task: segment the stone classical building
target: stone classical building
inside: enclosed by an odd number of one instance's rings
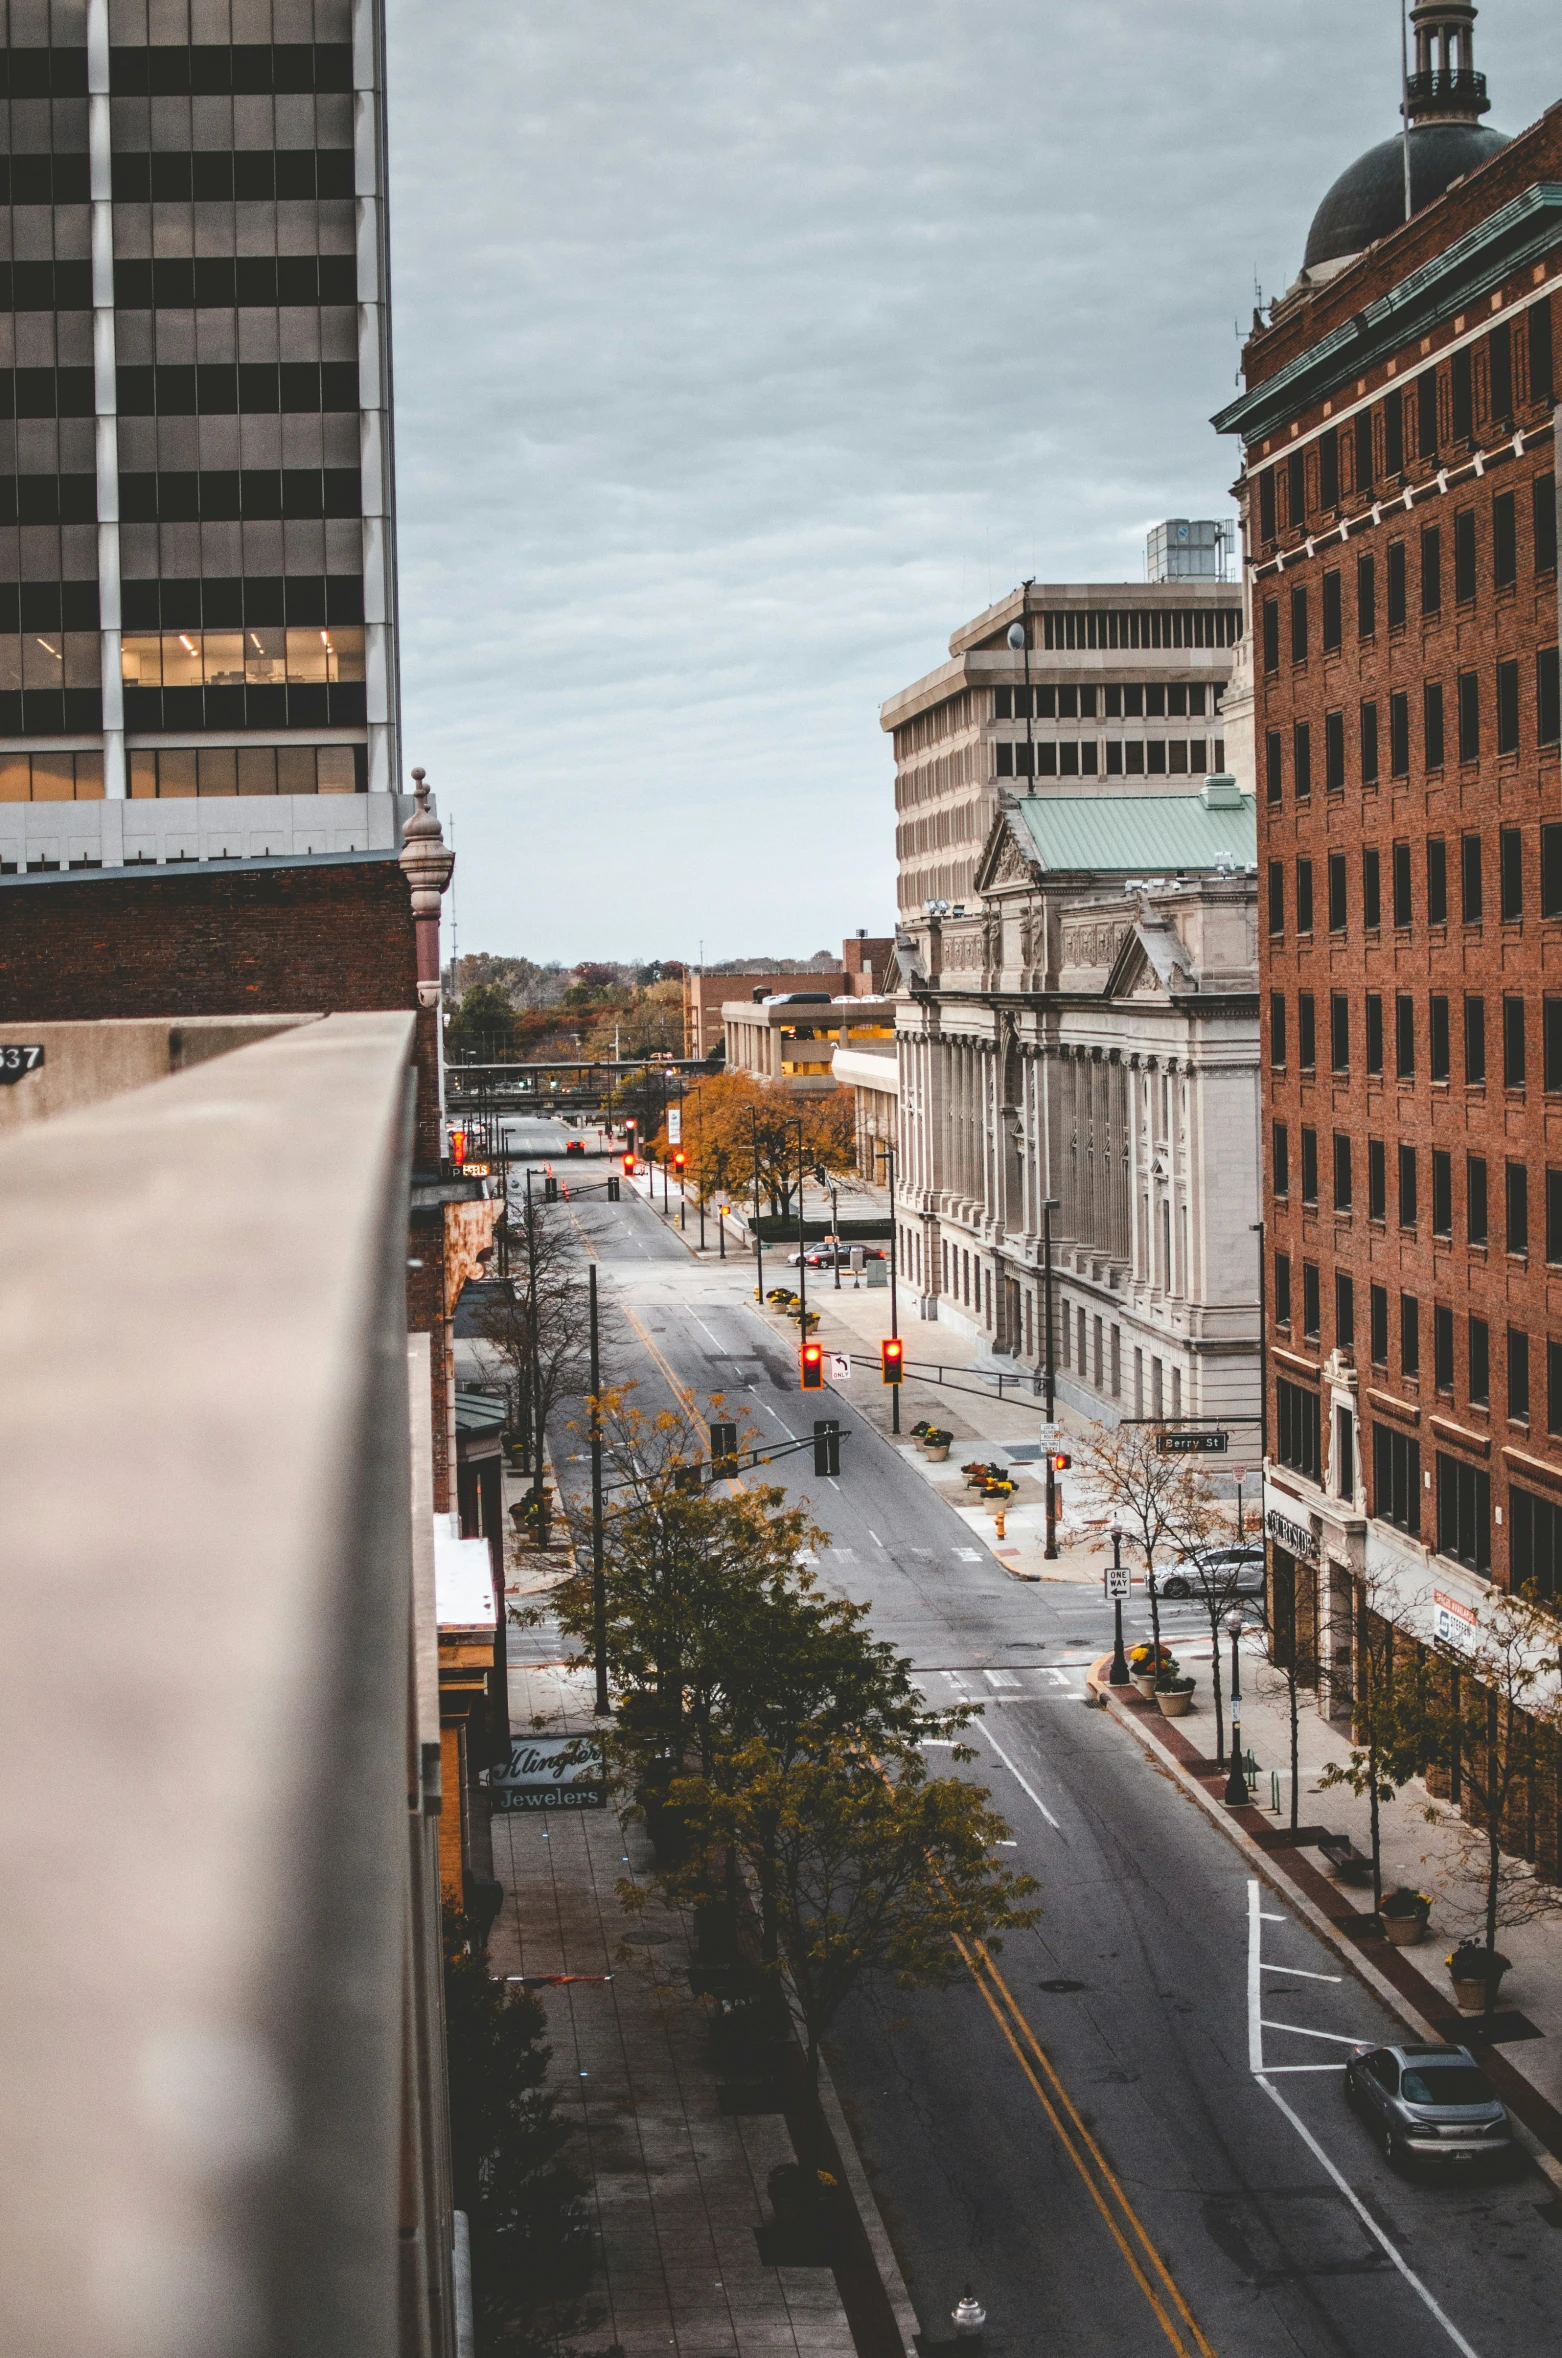
[[[1255,822],[1252,801],[1219,775],[1189,793],[1007,796],[981,850],[966,911],[910,917],[898,952],[904,987],[898,1006],[901,1261],[924,1316],[964,1326],[998,1355],[1045,1364],[1045,1201],[1052,1199],[1053,1343],[1059,1396],[1094,1417],[1256,1416],[1258,1405],[1258,1057]]]
[[[1398,135],[1353,164],[1322,200],[1297,283],[1255,325],[1244,355],[1246,389],[1216,423],[1239,436],[1254,649],[1262,882],[1270,1463],[1266,1491],[1274,1579],[1328,1667],[1326,1702],[1348,1715],[1355,1626],[1364,1598],[1409,1614],[1475,1615],[1492,1583],[1562,1588],[1562,1002],[1562,834],[1559,812],[1556,315],[1562,280],[1562,107],[1510,141],[1481,126],[1486,84],[1473,65],[1469,0],[1420,0],[1410,102],[1411,218]],[[1557,1873],[1557,1778],[1549,1772],[1530,1852]]]
[[[879,719],[895,745],[899,911],[903,920],[933,901],[968,902],[1006,782],[1047,794],[1143,794],[1230,768],[1220,707],[1242,623],[1240,592],[1219,578],[1179,575],[1130,584],[1024,585],[953,633],[949,661],[884,703]],[[1158,544],[1169,525],[1152,534],[1151,566],[1175,563],[1178,550]],[[1188,525],[1189,532],[1215,534],[1215,525]]]

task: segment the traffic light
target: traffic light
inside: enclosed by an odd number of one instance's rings
[[[625,1153],[622,1159],[623,1176],[632,1178],[636,1171],[636,1158],[634,1153],[630,1151]]]
[[[679,1149],[674,1152],[672,1159],[673,1174],[681,1178],[685,1170],[686,1164],[686,1158],[683,1150]]]
[[[840,1469],[840,1431],[838,1419],[820,1420],[814,1420],[814,1471],[816,1476],[827,1477],[838,1476]]]
[[[882,1382],[887,1385],[901,1385],[903,1381],[904,1353],[904,1342],[898,1338],[885,1338],[881,1343],[881,1364]]]
[[[801,1348],[801,1388],[808,1390],[823,1389],[823,1345],[812,1340],[804,1342]]]
[[[1064,1453],[1052,1453],[1049,1461],[1055,1473],[1070,1470],[1072,1464],[1071,1455]]]
[[[736,1422],[712,1421],[709,1425],[709,1438],[712,1479],[733,1478],[739,1470],[738,1441],[738,1428]]]
[[[545,1175],[543,1187],[543,1200],[549,1203],[559,1201],[559,1182],[556,1176],[550,1173]]]

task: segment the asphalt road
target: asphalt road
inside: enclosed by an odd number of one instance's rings
[[[939,1993],[882,1992],[853,2005],[832,2040],[836,2072],[923,2326],[924,2347],[950,2339],[949,2310],[968,2281],[988,2308],[988,2352],[1202,2358],[1401,2358],[1553,2351],[1562,2307],[1562,2238],[1547,2184],[1526,2166],[1493,2180],[1411,2178],[1394,2172],[1344,2105],[1340,2065],[1352,2040],[1394,2040],[1404,2029],[1107,1716],[1083,1708],[1083,1669],[1110,1641],[1109,1609],[1090,1592],[1015,1583],[910,1463],[852,1412],[850,1389],[818,1401],[798,1393],[791,1342],[688,1254],[643,1202],[589,1196],[566,1209],[598,1258],[620,1377],[633,1375],[648,1408],[723,1392],[770,1440],[809,1431],[814,1414],[838,1414],[846,1432],[840,1481],[815,1480],[807,1452],[769,1470],[829,1528],[820,1568],[831,1586],[872,1606],[875,1630],[911,1657],[930,1698],[981,1701],[974,1770],[1010,1821],[1009,1861],[1038,1877],[1044,1914],[1037,1930],[1010,1940],[992,1972]],[[566,1409],[554,1437],[564,1480],[577,1476]],[[1166,1604],[1163,1628],[1195,1628],[1195,1608]]]

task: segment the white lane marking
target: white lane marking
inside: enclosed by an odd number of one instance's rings
[[[1261,2028],[1310,2038],[1331,2043],[1348,2045],[1354,2048],[1374,2044],[1371,2040],[1287,2024],[1265,2018],[1261,2023]]]
[[[1047,1807],[1033,1787],[985,1725],[979,1733],[979,1740],[988,1744],[1012,1775],[1028,1797],[1054,1830],[1061,1831],[1059,1822]]]
[[[980,1562],[982,1559],[980,1551],[966,1548],[957,1548],[952,1551],[958,1559],[967,1562]]]
[[[831,1546],[824,1552],[844,1564],[856,1563],[857,1559],[856,1551],[852,1548]]]
[[[880,1539],[878,1534],[870,1528],[868,1534],[873,1543],[882,1549],[885,1543]]]
[[[705,1333],[716,1347],[720,1348],[719,1340],[705,1323],[696,1313],[690,1311],[689,1314],[696,1325]]]
[[[1250,2066],[1257,2083],[1292,2126],[1374,2239],[1465,2358],[1479,2357],[1412,2269],[1317,2139],[1266,2074],[1263,2059],[1261,2000],[1261,1921],[1287,1921],[1260,1909],[1260,1888],[1256,1878],[1249,1883],[1248,2004]]]
[[[1062,1669],[1051,1666],[1046,1666],[1048,1675],[1060,1686],[1067,1688],[1069,1684],[1068,1678]]]
[[[994,1691],[1016,1691],[1020,1689],[1021,1682],[1017,1675],[1010,1671],[986,1669],[982,1674]]]
[[[839,1492],[840,1484],[834,1478],[826,1477],[830,1482],[830,1486],[835,1487]]]
[[[1273,2076],[1280,2073],[1323,2073],[1344,2071],[1347,2067],[1342,2061],[1320,2064],[1306,2065],[1266,2066],[1266,2076]]]
[[[1261,1972],[1282,1973],[1293,1976],[1338,1984],[1344,1980],[1342,1976],[1329,1974],[1265,1962],[1261,1966]]]

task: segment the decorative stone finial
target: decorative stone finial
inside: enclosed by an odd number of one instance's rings
[[[404,827],[399,863],[408,884],[417,942],[420,1004],[437,1004],[439,971],[438,936],[441,897],[449,885],[456,857],[445,843],[438,818],[429,807],[429,787],[425,771],[418,767],[412,773],[417,808]]]

